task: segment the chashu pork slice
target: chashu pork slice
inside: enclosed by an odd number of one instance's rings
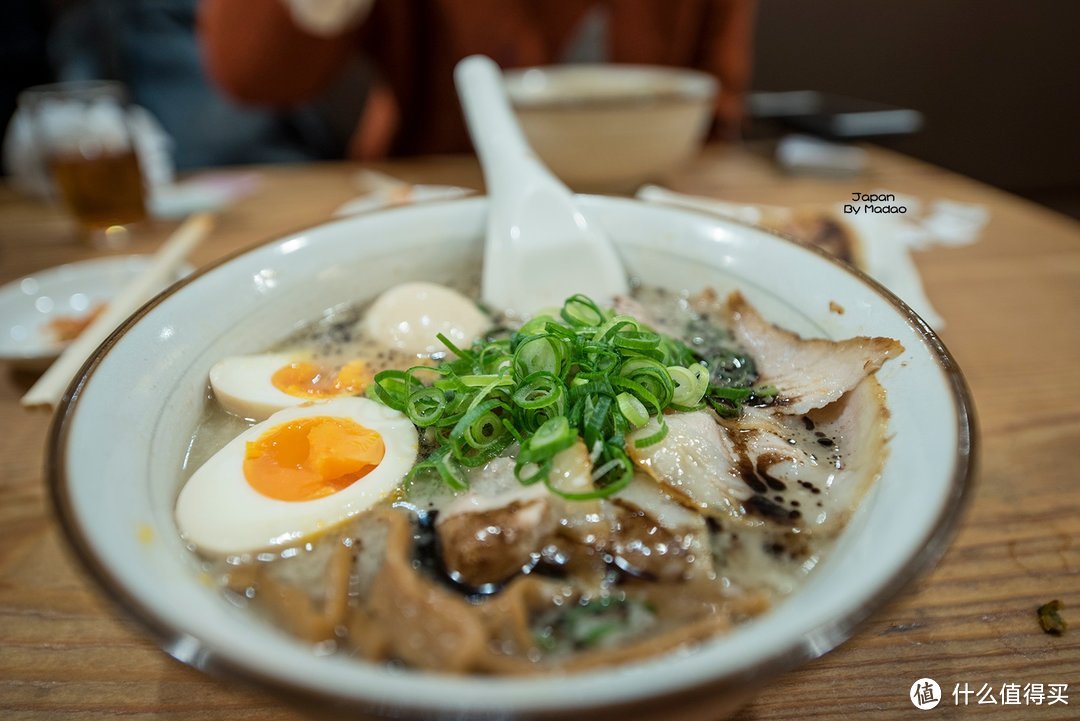
[[[443,561],[448,572],[459,582],[475,587],[501,582],[532,565],[534,552],[555,527],[556,520],[551,513],[549,494],[543,484],[521,486],[514,474],[514,461],[509,458],[496,458],[474,473],[469,491],[455,499],[439,512],[435,525],[439,538]]]
[[[617,566],[635,576],[672,581],[679,581],[708,576],[713,569],[707,525],[704,517],[671,498],[658,483],[638,470],[628,485],[608,499],[615,510],[615,522],[608,550]]]
[[[840,530],[879,474],[887,454],[887,414],[883,390],[874,377],[865,378],[837,401],[800,417],[776,412],[773,408],[745,408],[739,419],[719,419],[709,411],[665,415],[670,432],[661,442],[638,449],[633,440],[655,432],[656,420],[628,437],[627,449],[637,466],[655,480],[665,493],[703,514],[742,525],[772,524],[830,535]]]
[[[884,403],[884,392],[874,377],[867,377],[836,402],[800,418],[761,408],[746,408],[738,420],[720,420],[732,441],[738,464],[756,493],[744,504],[754,517],[806,529],[818,534],[830,535],[840,530],[879,474],[887,454],[887,413]]]
[[[440,511],[435,524],[444,564],[452,577],[464,584],[476,587],[499,583],[534,566],[546,542],[557,536],[579,546],[602,548],[606,544],[610,531],[610,521],[599,500],[565,500],[550,489],[569,494],[586,494],[593,490],[592,462],[581,440],[555,456],[547,484],[538,482],[524,487],[514,475],[514,459],[495,458],[470,475],[470,490],[452,501]]]
[[[669,433],[659,442],[643,447],[637,446],[637,441],[654,434],[659,428],[657,419],[653,416],[647,424],[627,436],[626,451],[636,465],[663,487],[667,492],[687,505],[709,514],[740,519],[745,513],[743,503],[754,494],[743,478],[737,465],[737,457],[728,433],[716,421],[710,412],[703,410],[665,415]]]
[[[759,382],[775,386],[778,392],[776,408],[779,412],[794,415],[802,415],[836,401],[889,360],[900,355],[904,349],[898,341],[883,337],[858,337],[837,341],[816,338],[806,339],[766,321],[737,290],[729,296],[725,307],[721,308],[714,292],[704,291],[693,300],[695,309],[707,315],[723,314],[736,342],[746,350],[753,359],[759,374]]]
[[[888,412],[885,402],[885,391],[873,376],[864,380],[837,402],[808,414],[817,431],[833,441],[840,449],[837,471],[820,494],[814,494],[808,485],[795,483],[791,488],[793,500],[802,495],[805,520],[809,526],[823,530],[833,531],[842,528],[874,482],[880,475],[888,455]]]

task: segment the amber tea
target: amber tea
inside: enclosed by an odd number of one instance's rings
[[[56,184],[64,201],[83,228],[89,231],[98,230],[116,225],[125,225],[143,220],[146,216],[143,183],[137,157],[132,149],[116,152],[104,152],[90,158],[76,152],[53,156],[51,166]]]

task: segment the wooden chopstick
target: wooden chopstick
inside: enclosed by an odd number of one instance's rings
[[[121,322],[148,300],[169,278],[186,257],[209,233],[213,225],[213,217],[208,214],[197,214],[189,218],[167,239],[153,256],[148,266],[117,293],[116,297],[109,301],[104,310],[63,352],[22,398],[20,403],[25,407],[56,407],[74,376],[91,354]]]

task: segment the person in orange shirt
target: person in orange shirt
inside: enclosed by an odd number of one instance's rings
[[[375,67],[375,77],[347,152],[352,159],[365,160],[387,156],[467,151],[470,146],[451,77],[458,60],[475,53],[489,55],[503,68],[542,65],[576,59],[691,67],[713,73],[722,84],[716,107],[716,133],[726,137],[737,133],[748,79],[754,0],[201,0],[198,27],[210,76],[227,92],[242,101],[256,105],[288,107],[317,96],[333,79],[350,55],[359,46]]]

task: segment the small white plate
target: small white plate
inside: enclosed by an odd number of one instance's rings
[[[42,369],[58,356],[69,342],[58,340],[48,328],[50,320],[65,316],[75,318],[84,316],[100,303],[106,303],[148,265],[149,255],[130,255],[101,258],[58,266],[25,276],[0,287],[0,360],[14,367],[26,369]],[[182,265],[172,280],[181,278],[194,270],[190,265]]]

